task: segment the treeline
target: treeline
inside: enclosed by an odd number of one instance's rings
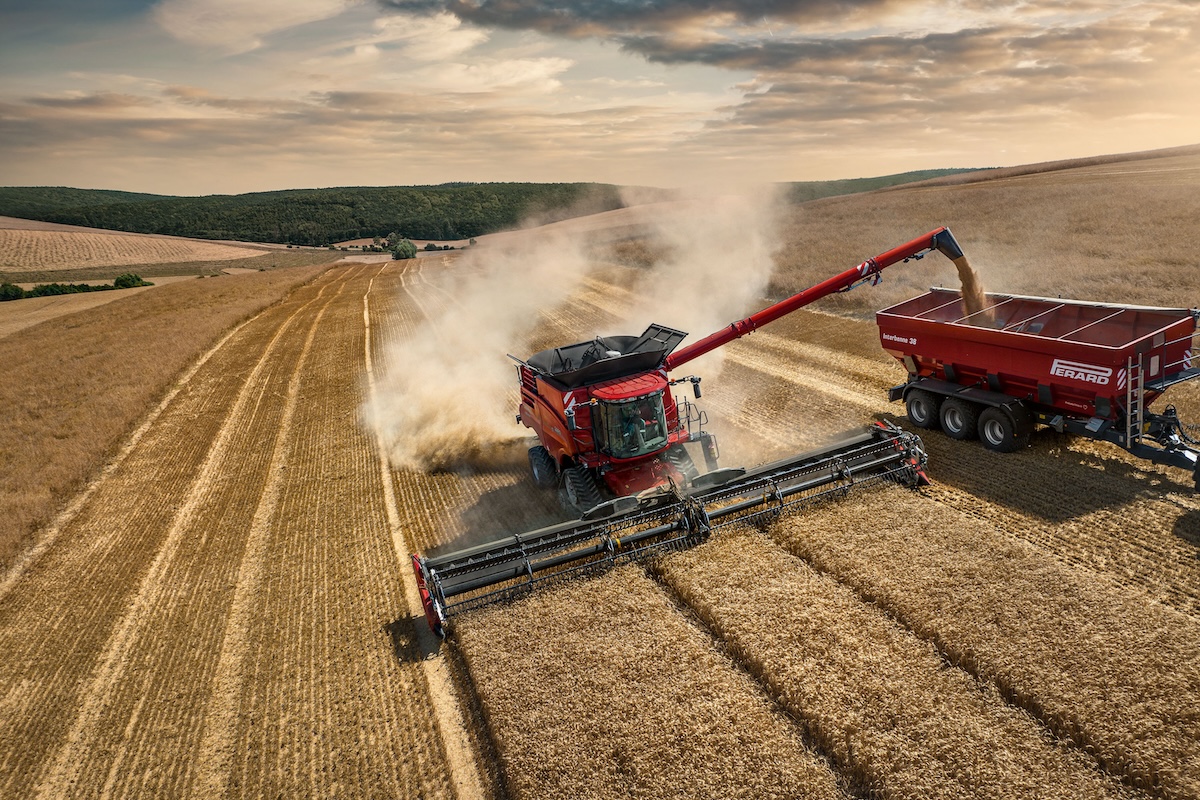
[[[199,197],[182,197],[60,187],[0,187],[0,215],[129,232],[313,246],[323,246],[342,241],[398,234],[402,238],[445,241],[466,239],[513,228],[528,220],[548,222],[621,208],[620,186],[593,183],[452,183],[435,186],[357,187],[294,190]],[[943,169],[911,172],[872,178],[784,183],[785,196],[794,204],[836,195],[853,194],[971,170]],[[643,188],[638,190],[645,202],[677,198],[676,191]]]
[[[108,190],[79,189],[68,187],[0,187],[0,215],[41,220],[48,214],[89,206],[171,199],[170,196]]]
[[[398,232],[404,238],[446,240],[465,239],[515,227],[530,217],[546,222],[623,207],[618,187],[604,184],[461,183],[416,187],[351,187],[195,197],[141,197],[113,202],[98,197],[96,202],[54,205],[53,192],[62,191],[69,200],[78,200],[85,191],[19,187],[0,190],[0,215],[19,216],[51,222],[133,232],[317,246]]]
[[[138,274],[127,273],[117,277],[112,284],[95,285],[82,283],[65,284],[61,283],[40,284],[27,291],[12,283],[0,283],[0,302],[37,297],[116,290],[144,286],[151,286],[155,284],[143,280]]]

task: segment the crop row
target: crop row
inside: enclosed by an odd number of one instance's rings
[[[779,549],[757,530],[722,530],[708,544],[660,559],[656,568],[665,581],[739,657],[833,758],[858,793],[888,798],[1115,797],[1123,794],[1116,781],[1103,777],[1085,754],[1062,748],[1026,714],[1006,704],[994,687],[979,683],[964,671],[948,667],[938,651],[899,626],[844,585]],[[868,505],[873,499],[865,493],[850,502]]]
[[[1105,577],[1046,558],[1045,553],[996,529],[993,525],[908,490],[893,486],[867,498],[849,498],[777,524],[771,531],[786,549],[853,588],[863,600],[879,605],[922,638],[934,643],[948,660],[998,688],[1011,702],[1037,716],[1054,734],[1077,743],[1113,774],[1164,797],[1180,798],[1200,795],[1200,662],[1200,625],[1191,617],[1110,583]]]
[[[21,230],[0,228],[0,271],[72,269],[97,266],[120,266],[167,262],[234,260],[255,255],[261,251],[208,242],[147,236],[99,233]]]

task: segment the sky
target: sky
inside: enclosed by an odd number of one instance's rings
[[[458,181],[582,181],[683,188],[877,176],[918,169],[997,166],[1200,143],[1200,4],[1195,0],[958,0],[935,3],[912,0],[535,0],[0,0],[0,185],[54,185],[191,195],[347,185],[419,185]]]

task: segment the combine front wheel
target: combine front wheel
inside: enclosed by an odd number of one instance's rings
[[[583,467],[575,466],[563,470],[559,496],[561,504],[569,511],[580,516],[585,512],[601,503],[603,499],[595,478],[589,469]]]
[[[532,477],[536,487],[543,489],[550,489],[554,487],[557,481],[557,468],[553,458],[544,446],[539,445],[529,449],[528,453]]]
[[[689,485],[698,475],[699,473],[691,456],[683,445],[675,445],[667,450],[665,456],[667,461],[671,463]]]

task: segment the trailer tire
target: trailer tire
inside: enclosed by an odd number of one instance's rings
[[[978,437],[985,447],[993,451],[1005,453],[1014,452],[1028,446],[1033,426],[1028,414],[1021,407],[1012,412],[1003,408],[993,407],[984,410],[980,415],[978,421]]]
[[[593,473],[585,467],[573,466],[562,471],[559,493],[560,502],[566,510],[579,516],[604,501]]]
[[[907,415],[911,423],[919,428],[934,430],[939,426],[940,397],[928,391],[921,389],[911,389],[905,399]]]
[[[528,453],[531,472],[534,484],[541,489],[551,489],[556,485],[558,477],[557,472],[557,467],[553,458],[544,446],[539,445],[529,449]]]
[[[962,440],[968,440],[976,438],[979,408],[974,404],[956,397],[945,398],[941,405],[940,416],[941,425],[944,432],[953,439]]]

